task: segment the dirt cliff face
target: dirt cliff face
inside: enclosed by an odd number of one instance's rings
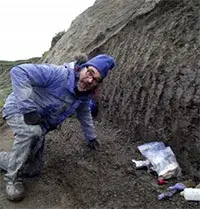
[[[200,55],[199,46],[200,48],[200,41],[199,37],[200,33],[200,6],[198,1],[160,1],[153,10],[141,16],[138,16],[132,19],[113,37],[103,46],[104,50],[112,54],[116,57],[118,65],[117,69],[111,75],[104,86],[102,94],[102,110],[103,120],[118,124],[122,129],[127,131],[132,142],[136,141],[139,138],[145,141],[162,140],[171,145],[177,156],[183,170],[191,173],[200,177],[199,168],[200,144]]]
[[[78,52],[82,52],[90,54],[92,51],[100,46],[112,37],[121,28],[131,19],[136,16],[140,15],[146,12],[151,10],[156,4],[159,0],[146,1],[144,0],[125,0],[127,1],[119,0],[97,0],[93,6],[89,8],[85,11],[73,21],[69,29],[63,37],[58,42],[54,48],[48,53],[44,62],[51,62],[61,64],[64,62],[71,60],[74,55]]]
[[[124,131],[130,139],[130,144],[142,139],[144,142],[154,140],[161,140],[171,145],[184,171],[199,177],[200,135],[200,48],[200,4],[198,0],[192,0],[122,1],[102,0],[96,2],[93,6],[80,15],[72,24],[70,29],[52,50],[45,61],[48,62],[60,63],[64,62],[74,55],[78,50],[93,55],[103,52],[107,52],[115,57],[117,62],[117,67],[105,81],[99,98],[101,111],[100,116],[103,122],[110,123]]]

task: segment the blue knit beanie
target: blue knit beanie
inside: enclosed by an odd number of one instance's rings
[[[82,66],[81,64],[81,68],[91,66],[95,67],[99,72],[100,73],[102,78],[105,78],[107,75],[109,70],[110,70],[115,67],[116,64],[114,58],[106,54],[100,54],[102,55],[98,55],[89,60],[85,63]]]

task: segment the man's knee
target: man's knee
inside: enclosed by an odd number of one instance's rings
[[[23,128],[26,129],[24,131],[28,134],[30,138],[41,137],[42,135],[42,130],[40,126],[41,125],[25,125],[27,126]]]

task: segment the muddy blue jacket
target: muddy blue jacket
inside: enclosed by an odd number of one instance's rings
[[[95,129],[93,123],[89,106],[90,95],[86,94],[86,95],[77,97],[74,90],[75,86],[74,62],[62,65],[38,64],[25,64],[19,65],[11,69],[10,73],[13,91],[8,97],[3,108],[3,117],[7,117],[10,115],[17,113],[23,114],[28,113],[33,111],[37,111],[43,119],[44,123],[42,128],[46,130],[47,132],[55,128],[60,124],[67,118],[74,113],[76,113],[76,115],[81,124],[82,129],[87,140],[90,140],[96,138]]]

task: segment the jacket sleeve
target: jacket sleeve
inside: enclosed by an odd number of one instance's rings
[[[83,103],[77,108],[76,113],[77,118],[79,121],[81,125],[81,127],[87,141],[91,140],[96,138],[95,128],[93,122],[92,115],[91,117],[91,112],[89,106],[89,102],[85,103]]]
[[[17,101],[17,104],[19,109],[23,114],[26,113],[31,112],[36,110],[35,104],[31,96],[33,89],[34,86],[40,87],[44,87],[44,88],[50,85],[53,79],[56,79],[56,68],[51,65],[47,64],[23,64],[15,67],[11,69],[10,73],[13,92]]]

